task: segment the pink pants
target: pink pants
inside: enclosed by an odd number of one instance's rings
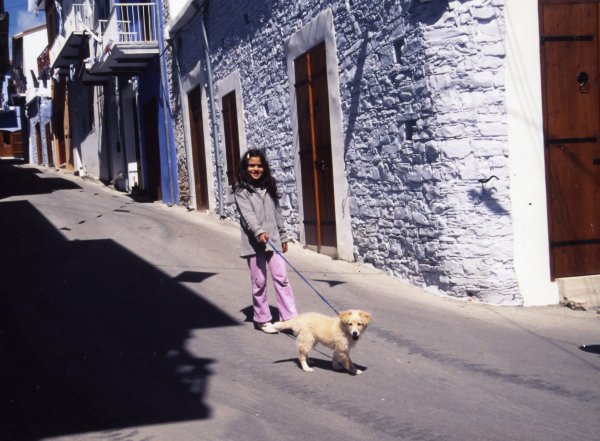
[[[252,293],[254,314],[253,318],[255,322],[260,323],[268,322],[272,320],[266,291],[267,283],[266,275],[268,266],[274,286],[279,313],[281,320],[287,320],[296,316],[297,314],[294,295],[287,276],[285,260],[279,255],[272,252],[265,252],[247,258],[248,265],[251,273]]]

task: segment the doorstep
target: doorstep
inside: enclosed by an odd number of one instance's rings
[[[594,309],[600,309],[600,275],[593,275],[591,276],[574,277],[557,279],[561,302],[573,309],[585,310]]]

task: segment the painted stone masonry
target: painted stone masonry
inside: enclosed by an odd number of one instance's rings
[[[440,294],[461,297],[471,296],[493,304],[522,304],[513,266],[513,245],[505,79],[505,57],[504,0],[433,1],[355,1],[223,1],[206,12],[213,75],[216,82],[239,70],[245,138],[243,145],[265,148],[281,187],[283,212],[293,233],[299,238],[301,229],[293,131],[293,116],[286,59],[290,37],[328,9],[333,19],[337,65],[327,67],[337,70],[343,129],[343,157],[349,193],[345,199],[351,219],[352,251],[355,259]],[[179,76],[188,77],[202,59],[198,15],[174,39],[174,57]],[[185,141],[184,118],[177,117],[175,130],[178,146]],[[233,218],[236,213],[224,187],[225,214]],[[180,174],[180,195],[188,194],[187,171]],[[185,148],[178,147],[179,171],[185,170]],[[174,116],[180,112],[178,98],[173,98]],[[177,92],[177,78],[173,74],[170,86]],[[206,144],[215,160],[212,142],[207,139]]]

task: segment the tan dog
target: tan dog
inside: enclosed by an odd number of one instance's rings
[[[332,366],[337,370],[343,367],[354,375],[362,374],[362,371],[356,368],[350,359],[349,352],[351,348],[359,338],[366,328],[371,318],[369,313],[358,310],[347,310],[339,313],[338,317],[329,317],[316,313],[305,313],[287,321],[274,323],[275,328],[279,330],[292,330],[297,339],[296,340],[299,353],[299,361],[303,370],[307,372],[314,372],[307,363],[307,354],[318,342],[333,349]]]

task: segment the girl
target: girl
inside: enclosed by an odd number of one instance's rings
[[[266,293],[266,274],[268,265],[274,286],[281,321],[289,320],[297,315],[294,296],[287,275],[285,261],[279,254],[275,253],[273,247],[285,253],[288,248],[288,237],[279,208],[279,198],[276,184],[263,151],[258,149],[249,149],[240,162],[237,181],[233,184],[233,194],[240,217],[241,235],[241,256],[247,259],[251,275],[253,303],[253,318],[259,329],[267,333],[278,333],[273,324]]]

